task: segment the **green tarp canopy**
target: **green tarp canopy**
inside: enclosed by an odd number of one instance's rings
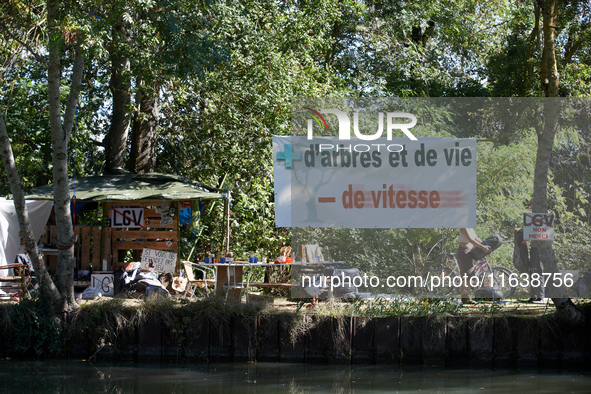
[[[102,201],[162,200],[184,200],[221,198],[222,194],[214,192],[214,189],[204,184],[179,176],[153,173],[139,175],[133,174],[112,175],[70,178],[70,197],[75,196],[77,201],[97,202]],[[46,185],[34,189],[26,195],[26,199],[33,200],[54,200],[53,185]]]

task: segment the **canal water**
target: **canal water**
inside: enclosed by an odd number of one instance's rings
[[[591,375],[585,372],[532,369],[528,370],[506,369],[455,369],[425,366],[357,365],[334,365],[275,363],[221,363],[199,364],[95,363],[80,361],[34,361],[0,360],[0,393],[225,393],[403,393],[419,391],[434,393],[471,393],[477,391],[499,393],[578,393],[591,392]]]

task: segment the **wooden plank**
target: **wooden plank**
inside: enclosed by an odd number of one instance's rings
[[[173,242],[169,248],[165,242],[159,241],[142,242],[138,241],[117,241],[113,240],[113,254],[115,254],[115,250],[141,250],[145,248],[161,250],[168,250],[176,252],[178,247],[178,242]]]
[[[110,208],[131,208],[144,207],[144,228],[140,230],[136,228],[132,229],[112,229],[110,234],[111,244],[111,254],[114,268],[125,263],[119,260],[119,250],[129,250],[140,251],[145,248],[167,250],[178,253],[178,221],[175,214],[171,224],[167,225],[160,224],[162,217],[160,213],[156,213],[156,209],[162,207],[162,205],[171,206],[177,208],[178,204],[173,201],[168,202],[165,204],[161,201],[145,201],[121,202],[105,204],[105,213],[109,218],[111,214]],[[169,248],[166,244],[167,241],[172,243]],[[158,239],[164,239],[164,241],[155,241]]]
[[[248,283],[248,287],[263,287],[274,288],[272,287],[281,288],[290,288],[296,286],[290,283],[278,283],[256,282],[250,282],[252,283]],[[227,287],[237,287],[246,288],[247,286],[247,282],[239,282],[235,283],[225,283],[224,286]]]
[[[154,229],[176,229],[177,227],[177,221],[173,220],[172,224],[166,225],[161,224],[161,218],[159,217],[156,219],[152,219],[154,220],[147,218],[145,220],[145,228]]]
[[[136,230],[112,230],[112,237],[115,239],[141,239],[145,240],[156,239],[169,239],[175,242],[178,238],[178,231],[170,231],[146,230],[142,231]]]
[[[0,277],[0,282],[20,282],[22,278],[19,276],[14,276],[10,277]]]
[[[81,259],[79,265],[82,269],[86,269],[89,267],[90,259],[90,237],[91,227],[83,227],[81,230],[81,235],[82,239],[80,244],[82,250],[81,255]]]
[[[91,261],[93,268],[99,269],[100,265],[101,248],[101,232],[99,227],[93,227],[92,232],[92,248],[91,246],[92,254]]]
[[[58,239],[57,235],[56,226],[50,226],[50,228],[49,243],[52,244],[57,245],[58,243]]]
[[[102,259],[107,261],[107,265],[113,264],[114,262],[112,249],[112,245],[111,228],[105,227],[103,230],[103,240],[102,247],[103,245],[102,254]],[[98,268],[98,269],[102,271],[102,261]]]

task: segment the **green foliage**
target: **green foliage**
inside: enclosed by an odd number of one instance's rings
[[[477,194],[478,228],[477,233],[483,239],[492,234],[499,233],[506,242],[491,255],[495,265],[501,265],[512,268],[513,241],[513,230],[522,226],[524,212],[529,212],[529,203],[533,189],[533,181],[535,158],[535,150],[531,148],[534,136],[530,136],[527,140],[514,144],[496,147],[489,143],[481,143],[478,147]]]
[[[419,300],[378,298],[374,300],[357,300],[351,304],[351,314],[355,316],[376,317],[403,316],[440,316],[443,314],[453,314],[459,312],[461,307],[456,301],[442,300]]]
[[[216,34],[232,56],[227,65],[209,72],[201,79],[185,85],[175,84],[166,99],[166,120],[163,125],[161,158],[158,163],[159,170],[180,173],[232,192],[231,217],[232,251],[239,255],[256,250],[259,256],[275,259],[280,247],[287,244],[288,231],[274,227],[272,177],[271,138],[273,134],[290,134],[289,123],[291,98],[297,96],[321,96],[338,92],[337,78],[316,62],[324,53],[329,43],[324,35],[329,28],[329,20],[317,18],[333,7],[332,3],[319,2],[314,14],[309,7],[289,6],[286,11],[281,4],[252,2],[223,2],[211,8],[212,15],[216,22]],[[225,225],[223,204],[217,202],[211,213],[203,217],[204,229],[199,242],[201,252],[221,252]]]
[[[63,344],[64,332],[62,323],[55,315],[51,304],[47,302],[45,298],[37,296],[32,299],[27,299],[15,304],[0,304],[0,355],[4,356],[17,355],[26,355],[34,357],[49,356],[55,356],[61,354]]]
[[[336,229],[301,228],[293,230],[292,246],[296,252],[297,259],[301,257],[298,248],[303,244],[317,244],[326,249],[324,253],[325,259],[330,257],[336,261],[344,261],[348,265],[359,268],[362,273],[385,278],[391,275],[419,275],[424,276],[441,262],[443,250],[447,250],[450,239],[458,231],[443,229]],[[381,288],[380,293],[394,290]],[[410,291],[410,289],[396,289],[397,292],[404,291]]]
[[[573,185],[569,185],[569,192],[553,183],[550,192],[552,205],[551,210],[555,215],[555,252],[562,269],[568,269],[581,270],[581,272],[591,272],[591,228],[587,211],[589,207],[589,193],[585,187],[578,182]]]

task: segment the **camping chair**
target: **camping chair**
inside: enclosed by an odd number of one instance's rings
[[[205,289],[206,294],[209,295],[210,290],[209,285],[215,284],[215,270],[207,267],[203,267],[197,264],[192,263],[188,261],[182,261],[183,266],[188,280],[188,283],[184,295],[186,298],[187,296],[192,300],[195,295],[195,292],[197,288]],[[203,279],[196,279],[193,270],[195,268],[203,273]],[[214,279],[207,279],[207,272],[209,271],[213,273]]]
[[[26,292],[26,287],[27,280],[25,271],[26,265],[18,263],[11,264],[0,266],[0,270],[9,269],[18,269],[17,275],[10,276],[4,277],[0,277],[0,282],[8,282],[19,283],[19,290],[18,294],[19,300],[22,300]]]

